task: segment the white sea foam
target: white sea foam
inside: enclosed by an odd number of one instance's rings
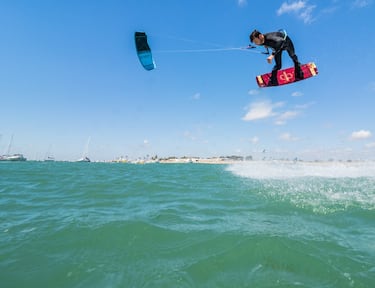
[[[243,177],[257,179],[285,179],[289,178],[312,177],[335,178],[348,178],[371,177],[375,177],[375,162],[303,162],[281,161],[253,161],[249,162],[245,162],[231,165],[227,169],[236,175]]]
[[[375,162],[298,162],[274,161],[257,161],[228,166],[228,170],[241,177],[253,180],[260,180],[263,188],[261,194],[266,197],[291,203],[297,207],[311,209],[316,212],[322,213],[326,213],[345,210],[350,207],[360,207],[366,210],[371,210],[375,209]]]

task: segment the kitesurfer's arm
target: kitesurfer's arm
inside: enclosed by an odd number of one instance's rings
[[[271,64],[275,54],[273,51],[272,54],[267,57],[267,61],[270,65]],[[270,49],[266,46],[263,46],[268,50],[266,51],[270,51],[267,49]]]

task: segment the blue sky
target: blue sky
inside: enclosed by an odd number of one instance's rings
[[[0,124],[0,154],[5,153],[12,135],[14,135],[11,153],[23,153],[28,159],[43,159],[48,152],[59,160],[75,160],[81,156],[90,137],[89,156],[92,160],[110,160],[122,155],[134,158],[146,155],[171,156],[193,156],[250,155],[260,158],[265,148],[268,157],[298,157],[304,159],[375,159],[375,88],[374,57],[375,37],[374,26],[375,5],[374,0],[276,1],[224,0],[217,1],[189,0],[111,0],[105,1],[1,0],[0,5],[0,95],[1,101]],[[249,44],[248,35],[255,28],[265,33],[285,28],[294,43],[300,62],[315,62],[319,70],[319,76],[287,86],[258,89],[254,76],[271,71],[273,65],[267,64],[265,55],[238,50],[187,53],[167,52],[167,50],[193,50],[243,47]],[[143,69],[136,56],[133,36],[135,31],[146,31],[157,68],[150,72]],[[293,65],[285,52],[283,58],[283,68]]]

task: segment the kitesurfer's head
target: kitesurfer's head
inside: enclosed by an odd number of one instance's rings
[[[264,42],[264,35],[262,33],[255,29],[250,35],[250,40],[251,42],[256,44],[257,45],[262,45]]]

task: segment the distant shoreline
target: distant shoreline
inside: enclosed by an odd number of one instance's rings
[[[302,163],[310,165],[314,165],[318,164],[323,165],[337,164],[346,165],[354,165],[364,163],[374,163],[375,160],[364,160],[360,159],[354,160],[311,160],[293,159],[295,160],[287,159],[246,159],[219,157],[206,158],[192,157],[191,158],[187,157],[178,158],[176,157],[169,157],[171,158],[149,159],[138,159],[134,160],[124,159],[107,160],[86,162],[84,163],[103,163],[136,164],[205,164],[226,165],[235,164],[253,164],[255,165],[259,163],[286,163],[284,164]],[[81,163],[83,162],[64,160],[30,160],[26,161],[0,161],[0,163],[34,162],[49,163]]]
[[[233,164],[241,164],[250,163],[254,164],[261,163],[286,163],[284,164],[302,163],[311,165],[318,164],[328,165],[331,164],[340,164],[345,165],[375,162],[374,160],[305,160],[297,159],[299,160],[281,159],[263,159],[253,160],[255,159],[247,160],[233,159],[221,157],[214,157],[212,158],[167,158],[155,160],[141,160],[117,161],[115,160],[110,162],[115,163],[143,164],[155,163],[166,164],[220,164],[224,165]]]
[[[173,159],[159,160],[158,163],[167,164],[173,164],[175,163],[179,164],[190,163],[209,164],[232,164],[246,162],[243,160],[235,160],[220,158],[198,158],[186,159],[176,158],[178,159]]]

